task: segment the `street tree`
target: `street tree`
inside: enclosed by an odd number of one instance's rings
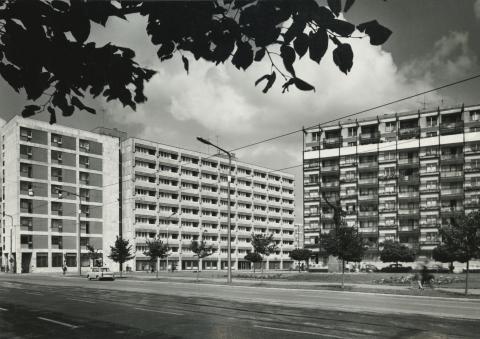
[[[103,256],[102,253],[100,253],[98,249],[95,249],[92,245],[88,244],[87,243],[86,247],[88,251],[88,257],[91,262],[92,266],[102,266],[102,260]]]
[[[405,245],[395,241],[387,240],[382,244],[383,248],[380,252],[380,258],[382,262],[394,262],[397,264],[400,262],[413,262],[415,259],[415,252],[411,249]]]
[[[206,240],[196,241],[198,240],[193,240],[190,245],[190,249],[199,260],[198,262],[197,277],[197,281],[199,280],[200,264],[200,260],[209,256],[215,253],[216,249],[211,245],[207,245],[205,241]]]
[[[146,244],[147,246],[147,251],[144,252],[144,255],[150,258],[150,264],[156,266],[156,277],[158,280],[159,270],[159,260],[164,258],[168,256],[169,247],[161,241],[159,237],[157,237],[152,240],[147,240]]]
[[[308,249],[295,249],[291,251],[289,255],[291,259],[298,261],[304,261],[308,269],[309,261],[309,260],[312,255],[312,251]],[[299,264],[299,273],[301,270],[301,268]]]
[[[326,253],[326,254],[334,256],[338,258],[342,261],[342,290],[344,287],[345,261],[360,262],[364,255],[366,248],[363,243],[363,240],[357,229],[348,226],[342,222],[341,226],[331,230],[327,233],[323,233],[320,239],[321,246]]]
[[[453,262],[458,260],[458,254],[457,254],[455,249],[450,248],[445,244],[441,244],[439,245],[433,249],[432,254],[432,258],[436,261],[438,261],[444,263],[449,263],[449,267],[450,273],[453,273],[454,267]]]
[[[255,264],[259,262],[261,263],[263,261],[263,257],[258,253],[254,252],[250,252],[245,255],[244,259],[252,263],[254,272],[255,274],[256,269]]]
[[[176,56],[180,58],[188,75],[191,59],[201,59],[216,65],[230,61],[238,70],[246,70],[255,62],[264,62],[271,71],[260,77],[254,85],[265,82],[264,93],[269,90],[278,78],[282,78],[282,92],[288,91],[292,85],[302,91],[315,91],[314,87],[300,78],[295,69],[296,62],[307,54],[313,62],[320,63],[331,44],[333,61],[340,71],[346,74],[352,69],[354,54],[349,42],[351,38],[369,37],[370,45],[382,45],[391,36],[391,31],[374,20],[356,25],[340,17],[341,12],[347,12],[355,1],[348,0],[342,8],[342,0],[327,0],[327,6],[320,6],[316,0],[291,0],[156,1],[38,0],[22,1],[0,0],[0,74],[16,92],[23,91],[32,103],[24,107],[22,114],[26,117],[48,110],[51,123],[55,123],[57,112],[69,117],[77,110],[95,113],[94,109],[84,104],[84,97],[103,97],[108,101],[115,100],[132,109],[147,100],[143,90],[156,71],[140,65],[135,61],[135,52],[127,46],[118,46],[114,44],[98,45],[91,33],[93,23],[105,27],[109,19],[116,18],[127,20],[127,15],[144,16],[146,24],[145,30],[152,44],[158,47],[157,55],[161,62]]]
[[[113,261],[119,264],[120,275],[122,278],[123,263],[127,262],[135,257],[132,251],[132,245],[126,240],[121,237],[117,236],[114,246],[110,246],[111,253],[108,257]]]
[[[254,252],[259,254],[263,257],[267,257],[271,254],[275,252],[278,248],[273,237],[273,233],[269,235],[264,234],[260,233],[256,234],[252,233],[251,238],[251,244],[253,248]],[[263,275],[263,263],[261,269]]]
[[[469,265],[470,260],[476,258],[480,258],[480,211],[476,210],[458,218],[452,218],[451,222],[448,226],[440,228],[440,233],[443,242],[448,248],[455,249],[455,254],[456,260],[466,263],[465,295],[469,294],[468,293]]]
[[[341,207],[340,201],[336,201],[336,203],[331,203],[325,196],[324,199],[333,211],[333,220],[335,228],[326,233],[321,234],[319,243],[320,249],[324,251],[327,255],[331,255],[336,257],[342,261],[342,282],[341,287],[344,288],[345,261],[350,261],[357,262],[361,261],[364,255],[366,248],[362,238],[357,229],[347,226],[344,220],[345,212]]]

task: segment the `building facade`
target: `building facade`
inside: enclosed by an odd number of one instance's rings
[[[227,265],[227,219],[228,215],[227,190],[228,160],[219,156],[213,156],[140,139],[132,138],[125,141],[121,144],[124,200],[123,223],[126,227],[125,234],[134,239],[136,250],[136,257],[132,267],[138,271],[151,269],[148,258],[144,256],[147,242],[158,236],[172,248],[169,257],[160,263],[161,269],[172,268],[179,270],[190,270],[195,269],[210,270],[225,269]],[[250,263],[244,260],[244,256],[253,249],[250,243],[252,233],[272,234],[279,249],[265,260],[264,266],[269,269],[287,269],[291,267],[292,261],[289,256],[289,252],[294,249],[294,175],[278,172],[233,160],[231,170],[231,256],[233,269],[244,270],[250,269]],[[192,240],[203,240],[217,249],[214,254],[200,261],[188,250]]]
[[[119,139],[94,133],[23,118],[16,116],[0,129],[1,145],[1,225],[2,229],[0,246],[2,253],[1,265],[3,269],[20,273],[51,271],[60,271],[65,263],[72,270],[77,266],[78,226],[80,226],[81,266],[86,267],[91,265],[87,252],[86,245],[91,245],[103,255],[104,264],[113,267],[113,263],[108,259],[109,249],[119,232]]]
[[[480,186],[480,106],[462,107],[449,109],[384,115],[368,119],[350,120],[308,129],[304,144],[304,210],[305,246],[318,251],[318,239],[321,232],[328,232],[333,226],[333,212],[324,199],[333,203],[340,202],[342,209],[346,212],[345,221],[350,227],[357,227],[371,249],[372,260],[380,243],[389,240],[396,240],[426,255],[439,243],[438,227],[446,225],[459,214],[464,214],[479,208]]]

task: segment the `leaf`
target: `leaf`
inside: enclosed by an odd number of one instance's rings
[[[97,113],[96,112],[95,109],[89,107],[84,105],[77,97],[73,96],[71,98],[71,104],[75,106],[76,107],[81,110],[85,110],[90,113],[93,114]]]
[[[22,117],[26,118],[30,117],[34,115],[40,110],[40,106],[34,105],[26,105],[23,110],[22,113]]]
[[[172,54],[175,48],[175,43],[174,45],[173,41],[163,42],[157,53],[157,56],[161,59],[164,57]]]
[[[68,11],[70,8],[70,7],[66,2],[57,0],[55,0],[51,2],[52,7],[53,7],[58,10],[64,12]]]
[[[256,51],[255,56],[254,61],[258,62],[262,60],[266,53],[266,49],[264,48],[262,48]]]
[[[340,13],[341,9],[341,0],[327,0],[328,5],[329,7],[335,15],[336,16],[338,17]]]
[[[282,45],[280,48],[280,55],[283,61],[286,70],[289,72],[294,76],[295,76],[295,72],[293,68],[293,64],[296,58],[295,54],[295,50],[291,47],[287,45]]]
[[[304,91],[308,91],[313,90],[315,93],[315,87],[314,87],[306,82],[298,78],[294,78],[294,83],[297,88]]]
[[[309,44],[309,53],[310,59],[318,63],[319,63],[325,54],[327,50],[328,46],[328,33],[324,30],[318,29],[316,33],[310,32],[309,37],[308,46]]]
[[[247,42],[241,42],[237,41],[237,49],[231,60],[232,64],[238,69],[242,69],[245,70],[252,64],[253,60],[253,51],[251,45]]]
[[[335,63],[343,73],[347,74],[351,69],[353,65],[353,52],[351,47],[349,44],[343,43],[336,47],[334,51],[333,52],[333,59]]]
[[[183,66],[184,64],[184,68],[186,71],[188,76],[189,70],[189,60],[184,56],[182,56]]]
[[[296,37],[303,32],[306,26],[306,21],[298,18],[295,18],[293,22],[290,26],[285,33],[283,39],[285,44],[289,45],[288,44]]]
[[[356,28],[361,32],[365,32],[370,37],[370,41],[371,45],[380,45],[386,42],[392,33],[392,31],[385,27],[381,25],[375,20],[360,24]]]
[[[73,17],[70,31],[78,43],[84,43],[88,38],[90,34],[90,20],[85,17],[79,15],[81,14],[77,14]]]
[[[355,25],[345,21],[336,19],[334,19],[329,23],[328,28],[329,28],[334,32],[344,37],[347,37],[351,35],[355,30]]]
[[[47,109],[50,114],[50,118],[49,122],[51,125],[56,123],[57,122],[56,118],[56,114],[54,109],[53,109],[50,105]]]
[[[282,90],[283,88],[282,93],[284,93],[286,91],[288,91],[289,86],[295,83],[295,79],[294,78],[290,78],[289,80],[282,85]]]
[[[299,56],[300,58],[304,56],[308,49],[309,37],[304,33],[302,33],[294,40],[293,45],[295,50]]]
[[[261,82],[264,80],[268,79],[270,78],[270,74],[266,74],[255,81],[255,86],[256,86]]]
[[[263,93],[267,93],[268,91],[272,86],[276,79],[276,75],[275,71],[272,71],[272,73],[268,79],[268,81],[265,88],[263,89]]]
[[[355,2],[355,0],[346,0],[345,6],[344,8],[344,12],[347,12]]]

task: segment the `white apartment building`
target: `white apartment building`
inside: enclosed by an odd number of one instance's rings
[[[458,215],[478,209],[480,205],[480,106],[475,106],[381,115],[376,117],[345,121],[309,128],[304,145],[304,208],[305,246],[318,251],[319,233],[328,232],[333,226],[333,212],[324,199],[334,203],[338,200],[346,213],[345,220],[347,224],[358,229],[371,249],[372,256],[376,255],[379,245],[386,240],[397,240],[425,255],[430,255],[432,250],[441,240],[438,234],[439,227],[446,225]]]
[[[125,236],[134,239],[136,250],[135,263],[130,264],[138,271],[151,269],[148,258],[144,256],[147,241],[159,235],[172,249],[167,263],[179,270],[203,269],[210,270],[226,269],[227,263],[227,207],[227,189],[228,159],[196,152],[140,139],[130,138],[121,144],[124,201],[123,214],[123,224],[125,228]],[[294,175],[272,171],[268,169],[232,160],[231,204],[231,224],[232,268],[240,270],[250,270],[250,263],[244,260],[244,256],[252,249],[250,242],[252,233],[272,233],[279,250],[267,258],[263,264],[267,269],[289,269],[293,263],[288,254],[294,247]],[[199,261],[189,249],[192,240],[203,240],[217,248],[216,254]],[[161,269],[166,270],[167,260],[161,260]]]
[[[87,243],[103,254],[104,264],[116,268],[107,256],[119,232],[119,156],[120,139],[116,138],[30,119],[26,119],[16,116],[0,129],[1,153],[1,170],[0,174],[1,186],[1,232],[0,243],[2,268],[19,273],[56,271],[60,272],[65,263],[71,271],[75,269],[80,261],[83,268],[90,266],[86,248]],[[77,234],[78,220],[80,220],[81,237],[80,242],[82,255],[79,262],[77,255]]]

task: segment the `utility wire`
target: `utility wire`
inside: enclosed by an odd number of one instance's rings
[[[233,149],[228,152],[233,152],[247,148],[278,139],[295,134],[296,133],[302,132],[306,129],[324,125],[350,117],[365,113],[371,111],[404,101],[423,95],[446,88],[453,86],[479,78],[480,78],[480,73],[472,76],[450,83],[434,88],[408,96],[398,99],[360,111],[342,116],[319,124],[285,133],[280,135],[265,139]]]

